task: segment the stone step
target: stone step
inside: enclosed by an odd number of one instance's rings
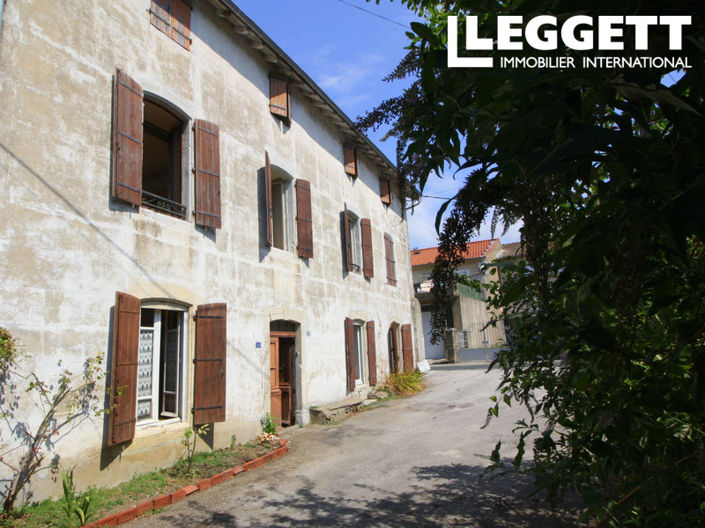
[[[365,400],[361,398],[352,398],[318,407],[310,408],[311,422],[319,424],[330,424],[341,420],[361,410],[364,405]]]

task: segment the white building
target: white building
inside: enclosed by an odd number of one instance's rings
[[[108,375],[106,404],[116,406],[106,418],[84,422],[55,446],[66,468],[76,464],[82,482],[109,485],[176,460],[182,453],[181,438],[187,426],[212,422],[210,448],[229,444],[233,434],[242,442],[260,432],[260,418],[269,411],[284,424],[308,423],[310,407],[365,393],[395,368],[413,368],[423,342],[416,337],[421,315],[415,306],[403,196],[392,164],[297,65],[229,0],[65,0],[14,0],[5,4],[0,35],[0,186],[4,200],[0,213],[2,297],[0,323],[22,341],[36,371],[51,380],[59,360],[77,372],[88,357],[105,352]],[[59,490],[48,474],[33,480],[34,499]]]
[[[492,318],[492,313],[488,310],[484,293],[479,292],[467,285],[458,282],[453,300],[446,308],[446,325],[455,335],[455,342],[461,350],[459,359],[486,359],[489,353],[505,342],[504,329],[500,323],[496,326],[486,326]],[[439,359],[446,358],[446,342],[431,343],[432,325],[432,314],[435,308],[431,291],[433,284],[431,273],[439,251],[437,247],[410,250],[410,254],[415,294],[421,305],[425,355],[426,359]],[[499,239],[469,241],[463,255],[463,259],[456,271],[457,275],[471,281],[486,283],[497,278],[483,272],[483,265],[495,261],[502,253],[502,245]]]

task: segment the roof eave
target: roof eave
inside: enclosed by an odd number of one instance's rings
[[[275,67],[294,80],[293,84],[302,91],[305,96],[311,100],[313,105],[324,113],[341,130],[346,141],[354,144],[390,178],[396,177],[397,173],[396,167],[386,156],[368,137],[355,127],[354,123],[292,59],[260,28],[235,5],[229,0],[208,0],[211,5],[220,10],[220,16],[228,20],[233,26],[235,32],[249,41],[252,48],[259,51],[267,62],[272,63]]]

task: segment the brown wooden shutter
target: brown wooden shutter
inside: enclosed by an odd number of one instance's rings
[[[152,0],[150,7],[150,18],[153,25],[187,50],[189,50],[191,45],[190,30],[191,6],[183,0]]]
[[[391,238],[388,234],[384,234],[385,246],[385,254],[387,273],[387,283],[395,287],[397,283],[395,267],[394,253],[393,242]]]
[[[391,204],[391,189],[390,180],[380,179],[380,194],[382,203],[387,205]]]
[[[344,153],[344,162],[345,172],[353,177],[357,177],[358,173],[357,160],[357,152],[355,146],[345,144],[347,145],[343,145]]]
[[[393,322],[390,327],[390,330],[392,334],[392,341],[390,355],[391,357],[390,372],[395,373],[399,371],[398,358],[398,352],[399,348],[398,341],[398,335],[399,323]]]
[[[345,322],[345,337],[346,359],[347,381],[347,392],[352,392],[355,388],[354,342],[353,323],[352,319],[346,317]]]
[[[402,351],[404,371],[410,371],[414,369],[413,348],[412,342],[411,325],[409,324],[405,324],[401,326],[402,344]]]
[[[345,269],[349,272],[353,271],[352,260],[352,243],[350,229],[350,225],[349,216],[346,204],[344,204],[344,208],[342,222],[343,238],[345,261]]]
[[[367,337],[368,358],[369,376],[369,382],[370,386],[376,385],[377,381],[376,356],[375,327],[374,321],[369,321],[366,323]]]
[[[366,278],[370,278],[374,277],[374,266],[373,255],[372,234],[370,220],[365,218],[360,220],[361,232],[361,241],[363,257],[363,273]]]
[[[221,201],[220,180],[219,129],[218,125],[202,120],[196,120],[194,124],[195,140],[195,218],[196,224],[208,227],[221,228]]]
[[[151,0],[150,7],[150,14],[151,24],[164,33],[171,36],[171,23],[170,4],[170,0]]]
[[[196,322],[196,335],[194,385],[194,403],[193,412],[195,425],[224,421],[226,416],[225,404],[226,400],[226,317],[227,313],[226,304],[222,303],[199,305],[195,316]]]
[[[306,258],[313,258],[313,239],[311,197],[310,184],[307,180],[297,179],[295,184],[296,192],[297,216],[296,215],[297,233],[297,252],[299,257]]]
[[[274,115],[288,119],[290,114],[289,111],[289,97],[288,82],[285,77],[273,73],[269,75],[270,85],[270,112]]]
[[[191,41],[190,32],[191,7],[183,0],[171,0],[171,19],[172,27],[170,37],[187,50],[190,50]]]
[[[265,211],[266,237],[267,245],[271,247],[273,244],[273,212],[272,189],[272,182],[271,167],[268,152],[265,150]]]
[[[136,206],[140,206],[142,201],[143,128],[143,92],[141,87],[121,70],[117,70],[114,81],[113,110],[113,153],[112,196]]]
[[[134,437],[136,420],[137,368],[138,358],[140,313],[140,299],[124,293],[117,291],[114,313],[112,357],[111,364],[111,387],[110,391],[111,407],[108,416],[108,445],[113,445],[129,441]]]

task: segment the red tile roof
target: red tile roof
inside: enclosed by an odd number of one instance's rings
[[[499,243],[499,239],[491,239],[487,240],[481,240],[468,243],[465,255],[465,260],[469,260],[482,258],[489,250]],[[438,254],[438,247],[418,249],[411,250],[411,263],[412,267],[433,264]]]

